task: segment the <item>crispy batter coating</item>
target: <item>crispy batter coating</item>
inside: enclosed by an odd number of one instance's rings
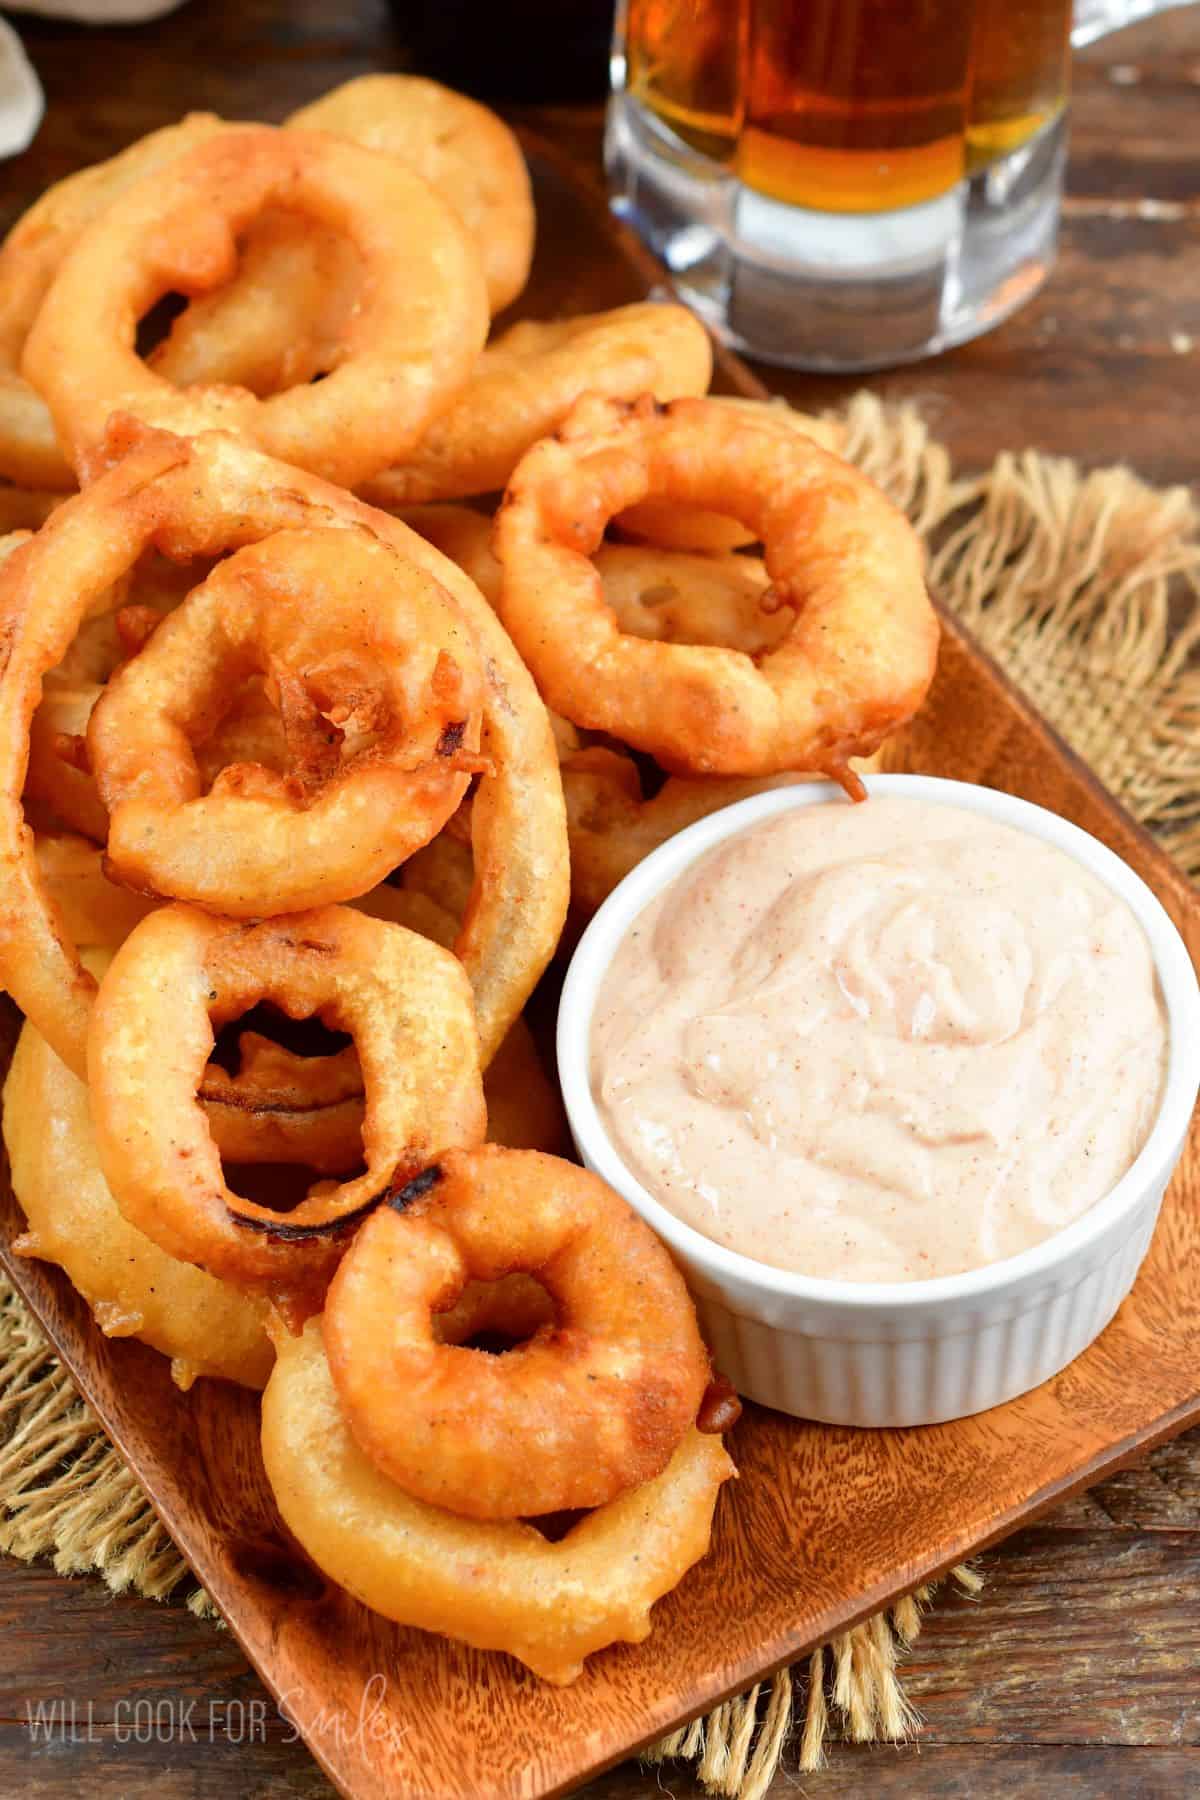
[[[363,1225],[334,1279],[325,1303],[324,1334],[334,1380],[352,1431],[366,1454],[397,1484],[428,1503],[476,1518],[511,1518],[600,1505],[661,1472],[695,1417],[711,1373],[684,1282],[665,1248],[633,1210],[595,1175],[554,1157],[491,1147],[472,1153],[448,1152],[425,1174],[416,1200],[404,1189]],[[536,1276],[556,1304],[558,1317],[502,1358],[437,1342],[433,1316],[458,1299],[467,1280],[494,1282],[519,1271]]]
[[[25,342],[21,370],[45,400],[70,463],[83,479],[104,467],[106,422],[117,409],[185,433],[223,426],[279,458],[348,486],[364,479],[411,451],[466,378],[486,337],[489,310],[479,258],[451,207],[398,161],[331,136],[261,126],[220,131],[118,196],[85,228],[61,264]],[[204,294],[230,280],[237,269],[237,238],[255,218],[281,204],[348,238],[363,263],[362,287],[319,382],[297,384],[261,399],[249,390],[213,385],[179,389],[138,357],[135,340],[138,322],[165,293]]]

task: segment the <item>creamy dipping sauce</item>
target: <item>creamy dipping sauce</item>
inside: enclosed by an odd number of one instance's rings
[[[908,1281],[967,1271],[1022,1251],[1069,1224],[1113,1187],[1141,1150],[1161,1102],[1168,1032],[1150,949],[1139,924],[1121,899],[1057,848],[965,810],[886,794],[859,805],[837,802],[786,811],[721,843],[686,871],[633,922],[601,984],[593,1011],[590,1082],[607,1129],[627,1165],[666,1207],[717,1243],[779,1268],[857,1282]]]

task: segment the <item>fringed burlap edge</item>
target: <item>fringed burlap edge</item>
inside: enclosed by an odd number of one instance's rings
[[[1200,874],[1200,553],[1195,505],[1186,489],[1154,490],[1121,466],[1084,474],[1075,464],[1029,452],[1002,455],[982,477],[960,478],[913,408],[888,410],[863,393],[846,412],[846,452],[902,506],[929,545],[931,584],[1105,783],[1193,875]],[[12,1289],[0,1278],[0,1549],[24,1560],[49,1556],[61,1575],[99,1571],[112,1589],[165,1598],[192,1578],[144,1496]],[[933,1587],[926,1587],[813,1652],[804,1670],[782,1672],[654,1746],[646,1761],[687,1760],[709,1792],[733,1800],[762,1800],[780,1765],[804,1701],[795,1761],[802,1774],[820,1767],[832,1731],[854,1741],[901,1741],[918,1723],[898,1675],[898,1661],[917,1636]],[[952,1572],[955,1586],[973,1596],[982,1580],[966,1566]],[[203,1591],[192,1588],[188,1606],[212,1613]]]

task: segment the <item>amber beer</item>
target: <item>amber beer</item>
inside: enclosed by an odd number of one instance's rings
[[[1030,140],[1063,108],[1067,89],[1071,0],[627,0],[625,27],[626,88],[686,144],[730,168],[747,188],[777,200],[824,212],[861,213],[891,211],[934,198]]]

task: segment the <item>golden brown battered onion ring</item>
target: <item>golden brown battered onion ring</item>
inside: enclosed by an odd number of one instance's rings
[[[106,424],[116,409],[188,434],[224,425],[272,454],[348,486],[408,454],[465,380],[485,339],[489,312],[479,260],[453,210],[399,162],[323,134],[250,127],[220,132],[118,197],[83,232],[61,265],[25,344],[22,370],[44,398],[72,465],[87,479],[103,466]],[[362,259],[362,284],[326,378],[260,399],[247,390],[216,387],[176,388],[137,357],[137,322],[166,292],[203,293],[232,279],[237,269],[237,235],[273,205],[297,212],[348,238]]]
[[[484,1135],[485,1118],[469,984],[455,957],[422,937],[346,908],[331,907],[253,925],[219,919],[173,904],[148,915],[125,940],[104,977],[92,1011],[88,1045],[88,1072],[100,1164],[124,1216],[171,1254],[241,1285],[310,1294],[319,1288],[342,1252],[346,1229],[445,1145],[478,1143]],[[362,1130],[364,1174],[304,1200],[286,1216],[231,1193],[197,1093],[214,1045],[214,1029],[266,999],[293,1018],[314,1017],[353,1036],[367,1095]]]
[[[489,343],[465,387],[430,427],[412,456],[361,484],[366,497],[383,507],[398,508],[421,502],[487,493],[504,487],[519,460],[535,442],[554,430],[580,397],[589,392],[628,400],[647,391],[664,400],[705,393],[711,374],[711,343],[701,324],[686,309],[672,304],[638,303],[608,312],[543,323],[525,320]]]
[[[274,1356],[264,1328],[262,1302],[167,1254],[122,1217],[99,1169],[86,1089],[27,1022],[22,1030],[4,1088],[3,1130],[10,1161],[14,1191],[28,1221],[28,1230],[12,1243],[15,1253],[59,1264],[86,1300],[106,1336],[134,1336],[171,1358],[173,1379],[185,1389],[196,1376],[222,1377],[256,1389],[264,1385]]]
[[[425,180],[456,212],[479,254],[493,315],[510,304],[526,284],[533,251],[535,220],[529,176],[519,144],[507,126],[486,107],[423,76],[374,73],[346,83],[288,117],[286,127],[329,133],[394,158]],[[312,377],[322,370],[332,341],[358,286],[357,258],[345,241],[282,211],[268,215],[252,227],[241,250],[237,277],[230,284],[192,301],[150,357],[151,366],[175,384],[236,382],[261,395]]]
[[[661,1473],[695,1418],[712,1373],[683,1280],[665,1248],[641,1218],[595,1174],[556,1158],[490,1146],[470,1153],[450,1151],[378,1210],[359,1231],[330,1286],[324,1311],[324,1338],[336,1387],[352,1432],[367,1456],[399,1486],[428,1503],[479,1519],[513,1518],[601,1505]],[[433,1315],[457,1301],[468,1279],[492,1283],[519,1271],[536,1276],[556,1303],[559,1319],[501,1358],[440,1343],[433,1334]]]
[[[535,445],[515,472],[497,520],[495,546],[504,571],[500,612],[549,704],[581,727],[600,730],[652,755],[673,773],[756,775],[795,769],[839,770],[854,756],[868,753],[917,710],[929,686],[936,660],[939,627],[924,584],[921,542],[903,516],[866,477],[801,435],[703,400],[629,404],[588,398],[577,407],[556,437]],[[731,648],[646,642],[621,631],[590,561],[613,514],[653,492],[708,507],[733,505],[763,543],[774,603],[792,612],[792,627],[780,644],[759,658]]]
[[[477,762],[483,684],[473,640],[460,610],[435,579],[366,532],[331,527],[280,532],[221,561],[110,681],[92,711],[87,739],[90,762],[109,817],[108,860],[120,878],[140,891],[179,898],[232,917],[259,917],[342,901],[363,893],[439,831],[461,801]],[[290,761],[284,777],[256,763],[227,766],[204,794],[192,742],[209,737],[230,699],[255,672],[277,689]]]
[[[481,776],[471,809],[472,888],[455,948],[473,985],[483,1061],[489,1061],[552,956],[565,918],[569,878],[562,790],[548,719],[527,671],[487,603],[456,566],[399,522],[300,470],[281,465],[219,432],[188,440],[116,420],[107,443],[116,467],[54,512],[37,536],[22,543],[0,570],[0,979],[70,1067],[83,1075],[88,1012],[95,989],[41,883],[21,803],[28,757],[28,725],[41,699],[44,674],[61,663],[80,629],[149,546],[180,562],[261,541],[276,531],[344,523],[364,528],[440,582],[463,610],[480,653],[485,677],[481,748],[492,772]]]
[[[398,1622],[459,1639],[479,1649],[508,1651],[543,1679],[562,1686],[579,1677],[585,1657],[617,1641],[642,1643],[651,1631],[650,1609],[708,1550],[717,1493],[735,1471],[719,1437],[689,1431],[662,1475],[588,1515],[556,1543],[520,1521],[482,1522],[455,1515],[411,1498],[379,1472],[358,1447],[344,1418],[326,1359],[319,1320],[311,1320],[301,1336],[283,1340],[263,1400],[263,1453],[266,1472],[285,1524],[323,1572],[373,1610]]]
[[[29,488],[68,491],[76,486],[73,472],[60,447],[45,403],[19,372],[25,342],[56,273],[84,229],[122,192],[156,173],[190,147],[230,127],[213,115],[197,113],[145,136],[114,157],[81,170],[50,186],[16,223],[0,248],[0,475]],[[23,518],[13,521],[29,525],[42,520]]]

